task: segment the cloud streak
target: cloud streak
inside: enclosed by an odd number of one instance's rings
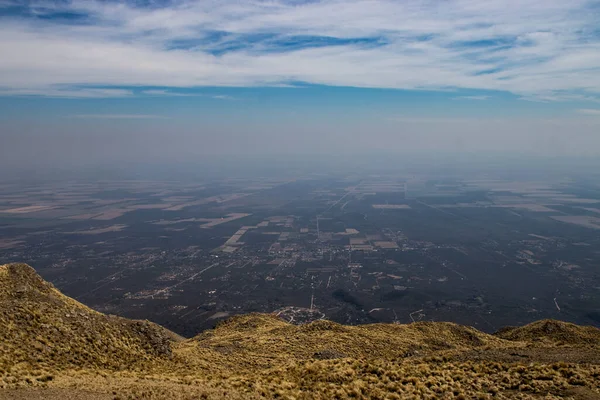
[[[596,116],[600,116],[600,109],[580,109],[576,111],[580,114]]]
[[[486,100],[490,98],[490,96],[484,95],[478,95],[474,96],[459,96],[454,98],[454,100],[469,100],[482,101]]]
[[[84,0],[75,2],[33,2],[25,7],[16,2],[0,2],[0,8],[13,11],[0,14],[0,94],[6,95],[23,93],[59,96],[66,93],[72,96],[84,85],[124,88],[139,86],[181,88],[211,86],[275,86],[298,82],[327,85],[381,88],[441,90],[456,88],[507,91],[530,99],[571,100],[575,95],[597,100],[600,95],[600,46],[598,1],[578,0],[494,0],[483,2],[476,0],[420,1],[362,0],[294,2],[277,0],[244,2],[208,0],[200,2],[184,1],[149,7],[135,6],[131,4]]]
[[[158,96],[179,97],[191,97],[195,96],[195,94],[189,93],[171,92],[173,91],[154,89],[150,89],[152,90],[145,90],[141,92],[143,94],[149,96]]]
[[[43,96],[61,98],[111,98],[130,97],[134,95],[133,91],[127,89],[111,88],[91,88],[81,87],[73,88],[49,86],[43,86],[41,87],[24,87],[4,88],[0,87],[0,96]]]
[[[88,119],[115,119],[119,120],[126,119],[167,119],[171,117],[149,114],[77,114],[75,115],[70,115],[69,118]]]

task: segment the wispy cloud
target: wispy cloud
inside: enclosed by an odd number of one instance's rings
[[[145,90],[141,92],[141,93],[148,96],[159,96],[180,97],[186,97],[195,96],[194,94],[188,93],[175,92],[166,90]]]
[[[206,97],[219,100],[237,100],[235,96],[215,94],[217,95],[211,95],[199,93],[187,93],[177,92],[166,90],[145,90],[140,93],[149,96],[156,96],[179,97]]]
[[[40,96],[63,98],[108,98],[129,97],[134,95],[133,91],[127,89],[105,88],[71,88],[67,89],[63,88],[58,88],[50,86],[40,86],[42,87],[30,88],[0,88],[0,96]]]
[[[237,100],[237,98],[233,96],[227,95],[213,95],[209,97],[212,97],[213,99],[224,100]]]
[[[599,22],[597,1],[581,0],[452,0],[444,1],[340,0],[299,2],[286,0],[240,2],[231,0],[179,1],[140,6],[133,2],[108,2],[88,0],[68,2],[1,2],[0,19],[0,86],[5,94],[27,91],[31,94],[62,95],[55,89],[69,87],[75,93],[80,85],[114,87],[155,86],[175,88],[209,86],[276,86],[292,82],[361,87],[419,89],[431,90],[457,88],[508,91],[527,98],[540,98],[550,101],[570,99],[566,95],[576,93],[596,100],[600,95],[600,36],[596,30]]]
[[[146,114],[78,114],[74,115],[68,115],[69,118],[94,119],[167,119],[170,117],[160,115]]]
[[[486,100],[490,98],[490,96],[484,95],[480,95],[476,96],[459,96],[452,99],[457,100],[470,100],[481,101]]]
[[[580,114],[598,116],[600,116],[600,109],[579,109],[576,111]]]

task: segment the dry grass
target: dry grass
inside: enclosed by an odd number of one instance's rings
[[[0,267],[0,370],[10,374],[29,370],[46,371],[62,370],[72,368],[91,368],[117,370],[146,367],[150,363],[172,356],[168,331],[148,321],[133,321],[96,312],[68,297],[63,295],[50,284],[42,280],[31,267],[19,263]]]
[[[600,330],[554,321],[542,321],[519,328],[507,328],[495,335],[488,335],[471,328],[449,323],[416,323],[408,325],[377,324],[360,326],[346,326],[327,321],[318,321],[302,326],[291,325],[272,315],[254,314],[234,317],[214,328],[186,341],[150,322],[128,320],[98,313],[61,294],[25,264],[0,266],[0,389],[0,398],[147,399],[347,399],[351,398],[388,399],[474,399],[510,398],[537,399],[570,398],[591,399],[600,397]]]

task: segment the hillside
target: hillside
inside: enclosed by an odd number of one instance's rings
[[[505,328],[493,336],[472,328],[450,323],[421,322],[405,325],[382,324],[346,326],[328,321],[318,321],[301,326],[292,325],[272,315],[254,314],[233,317],[216,328],[189,339],[184,339],[155,324],[101,314],[64,295],[38,276],[32,268],[23,264],[0,265],[0,399],[123,399],[127,398],[188,399],[209,398],[222,399],[269,398],[309,399],[379,398],[383,399],[426,398],[563,398],[588,399],[600,398],[600,329],[550,320],[540,321],[521,327]]]

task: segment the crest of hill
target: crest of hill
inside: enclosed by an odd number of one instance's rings
[[[45,366],[52,368],[90,367],[108,369],[126,369],[172,357],[171,342],[176,339],[176,335],[157,325],[146,321],[135,321],[113,316],[108,316],[93,310],[59,292],[53,285],[45,281],[27,264],[9,264],[0,266],[0,367],[21,366],[26,369],[33,365],[37,368]]]
[[[495,335],[503,339],[514,341],[521,341],[534,343],[545,342],[557,345],[577,345],[600,346],[600,329],[590,326],[581,326],[566,322],[553,320],[540,320],[521,327],[506,327],[495,333]]]
[[[294,325],[286,322],[274,315],[262,314],[247,314],[233,317],[217,326],[214,330],[205,331],[193,339],[179,345],[180,354],[187,354],[190,359],[203,358],[195,355],[210,349],[212,359],[217,359],[219,364],[225,365],[230,369],[253,367],[267,368],[293,360],[350,358],[359,359],[373,358],[384,359],[394,359],[427,354],[442,350],[464,350],[488,346],[505,346],[507,341],[481,332],[473,328],[445,322],[421,322],[407,325],[389,324],[380,324],[348,326],[325,320],[319,320],[303,325]]]

